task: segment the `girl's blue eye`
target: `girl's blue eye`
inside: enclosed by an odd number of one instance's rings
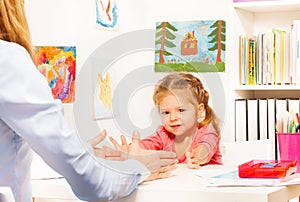
[[[181,112],[187,111],[184,109],[179,109],[180,113]]]

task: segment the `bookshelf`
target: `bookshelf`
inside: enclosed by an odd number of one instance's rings
[[[288,31],[290,31],[293,20],[300,19],[300,0],[272,0],[258,1],[260,0],[252,1],[248,0],[248,1],[233,2],[233,7],[235,12],[234,21],[236,28],[234,35],[236,39],[234,40],[237,48],[239,43],[238,37],[242,34],[256,35],[258,34],[265,33],[273,29],[273,28]],[[292,85],[241,85],[239,82],[239,71],[236,71],[236,80],[234,89],[238,98],[251,98],[272,97],[285,98],[283,97],[295,98],[299,97],[300,91],[300,84]],[[239,62],[237,61],[237,65],[239,66]],[[238,48],[237,49],[237,56],[238,54]]]
[[[235,62],[237,71],[234,71],[235,77],[234,85],[235,97],[237,99],[245,99],[252,100],[250,99],[263,100],[259,98],[269,98],[271,102],[267,102],[268,113],[271,112],[273,113],[268,119],[267,125],[268,129],[267,133],[268,137],[266,145],[271,146],[272,158],[279,159],[278,150],[277,137],[275,132],[276,116],[277,108],[280,102],[276,100],[288,98],[299,98],[300,92],[300,84],[283,84],[253,85],[249,85],[241,84],[240,70],[239,49],[240,35],[248,35],[257,36],[261,34],[269,32],[273,29],[283,30],[290,33],[293,20],[300,20],[300,0],[233,0],[233,21],[235,29],[233,34],[234,36],[234,51],[236,56],[236,60]],[[241,120],[235,118],[235,125],[236,129],[235,136],[239,136],[239,128]],[[253,114],[255,110],[260,108],[258,103],[257,108],[249,110],[249,114]],[[254,145],[264,141],[259,140],[259,141],[250,143]],[[238,112],[239,113],[241,109],[235,108]],[[267,147],[265,152],[269,152]],[[274,117],[274,119],[270,119],[270,117]]]

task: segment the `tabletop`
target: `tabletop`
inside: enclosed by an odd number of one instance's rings
[[[251,202],[285,202],[300,195],[300,185],[273,187],[210,187],[206,186],[206,180],[205,176],[216,174],[226,171],[229,167],[219,166],[206,166],[202,167],[196,172],[201,173],[204,177],[195,176],[195,170],[188,169],[185,164],[178,164],[177,169],[172,172],[172,177],[169,178],[145,182],[138,187],[131,195],[115,202],[164,202],[168,201],[177,202],[187,201],[191,202],[208,201],[215,201],[230,202],[234,201]],[[33,180],[32,184],[33,194],[33,198],[45,198],[50,199],[73,200],[77,200],[69,186],[64,179],[50,179],[48,180]]]

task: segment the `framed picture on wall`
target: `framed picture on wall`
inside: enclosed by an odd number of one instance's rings
[[[37,68],[45,77],[52,91],[52,94],[55,99],[60,99],[64,103],[70,103],[74,101],[74,91],[76,75],[76,46],[35,46],[36,56],[35,61]]]
[[[225,21],[221,20],[203,20],[201,21],[164,22],[157,22],[156,25],[155,58],[155,72],[183,71],[190,72],[225,72],[225,46],[226,32]]]
[[[101,119],[108,119],[116,117],[119,113],[118,106],[119,108],[118,102],[118,98],[117,93],[115,90],[117,82],[117,75],[115,70],[114,69],[110,69],[109,71],[102,72],[100,73],[101,68],[94,68],[94,73],[93,78],[96,78],[96,81],[94,81],[93,98],[94,117],[96,120]],[[99,69],[99,72],[97,72],[97,69]]]
[[[96,23],[98,28],[109,30],[113,30],[116,29],[117,24],[118,20],[117,5],[116,0],[95,0],[96,10]]]

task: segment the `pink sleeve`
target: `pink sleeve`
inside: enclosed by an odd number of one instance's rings
[[[162,130],[164,129],[159,128],[156,132],[156,133],[152,135],[142,139],[140,143],[141,147],[145,149],[152,150],[163,150],[168,141],[167,142],[168,137],[166,133]]]
[[[221,163],[221,159],[217,158],[217,160],[216,157],[221,156],[219,146],[219,137],[218,135],[212,126],[206,126],[198,130],[197,134],[193,142],[193,149],[197,147],[199,144],[207,146],[209,154],[208,159],[209,159],[208,162],[209,163],[216,160],[219,161],[219,163]]]

